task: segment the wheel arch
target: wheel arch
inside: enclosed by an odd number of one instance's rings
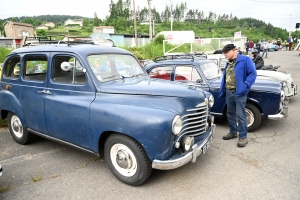
[[[130,138],[140,144],[143,149],[146,153],[149,159],[150,159],[148,154],[146,150],[142,144],[137,140],[133,137],[127,134],[122,133],[113,131],[106,131],[102,133],[99,138],[98,143],[98,152],[100,157],[104,157],[104,146],[107,139],[110,135],[114,134],[118,134],[123,135]]]
[[[21,105],[19,101],[14,94],[13,94],[9,92],[4,92],[0,94],[1,103],[0,101],[1,117],[3,119],[7,118],[9,112],[15,113],[18,116],[22,123],[23,124],[26,126],[26,121],[24,117],[24,113]]]

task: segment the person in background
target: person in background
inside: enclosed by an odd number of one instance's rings
[[[256,49],[258,54],[260,54],[261,48],[261,41],[259,40],[256,45],[255,48]]]
[[[284,42],[284,47],[286,51],[288,48],[288,43],[286,39]]]
[[[249,40],[247,40],[245,44],[246,54],[247,55],[248,55],[249,47],[250,43],[249,45]]]
[[[281,38],[278,38],[277,42],[275,43],[279,46],[279,50],[281,50],[282,49],[281,44],[282,43]]]
[[[249,43],[249,49],[251,53],[253,51],[254,43],[251,39]]]
[[[266,52],[266,54],[265,58],[267,58],[267,56],[269,44],[268,42],[264,42],[263,49],[263,51],[262,58]]]
[[[240,47],[238,47],[237,52],[238,54],[242,55],[242,52]]]
[[[252,53],[253,57],[252,61],[253,61],[257,70],[261,69],[264,65],[264,61],[262,57],[261,58],[260,54],[258,54],[257,50],[254,50]]]
[[[289,51],[291,51],[293,43],[292,35],[291,37],[290,35],[287,42],[288,42]]]
[[[248,131],[247,126],[247,117],[245,111],[247,96],[249,92],[251,87],[254,83],[257,75],[256,71],[255,66],[250,57],[238,54],[235,49],[234,44],[226,44],[222,50],[228,62],[226,63],[220,87],[219,98],[225,97],[227,105],[227,116],[229,127],[229,132],[227,135],[223,136],[223,140],[228,140],[233,139],[239,137],[239,140],[237,144],[238,147],[244,147],[248,144],[247,135]],[[239,135],[236,133],[239,132]]]

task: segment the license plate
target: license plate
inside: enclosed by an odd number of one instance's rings
[[[202,154],[204,155],[205,154],[207,150],[210,146],[212,142],[212,135],[207,142],[208,143],[204,144],[204,146],[202,148]]]

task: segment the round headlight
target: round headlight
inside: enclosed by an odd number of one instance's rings
[[[208,104],[209,108],[212,108],[214,104],[214,98],[212,94],[210,95],[208,101],[209,99]]]
[[[178,135],[182,129],[182,121],[181,117],[177,115],[174,119],[172,125],[172,130],[174,135]]]
[[[181,143],[184,150],[184,151],[188,151],[192,146],[194,143],[194,137],[184,136],[181,141],[182,141]]]

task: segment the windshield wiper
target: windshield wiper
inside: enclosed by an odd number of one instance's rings
[[[104,77],[101,79],[107,79],[116,77],[116,75],[111,75],[113,76]]]
[[[141,74],[135,74],[130,77],[137,77],[141,75],[146,75],[143,73],[139,73]]]

